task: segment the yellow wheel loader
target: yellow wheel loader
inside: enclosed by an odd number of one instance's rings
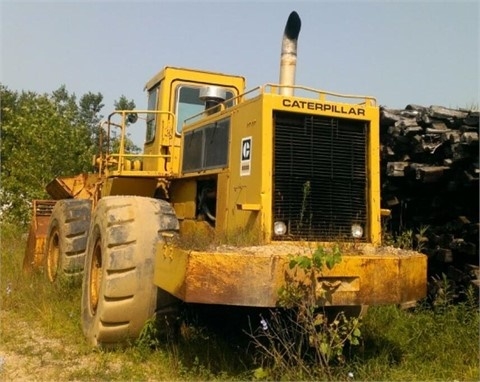
[[[279,303],[279,291],[290,276],[289,261],[293,255],[310,255],[320,246],[341,246],[342,261],[331,269],[324,268],[312,279],[321,305],[350,308],[382,304],[411,304],[426,295],[427,259],[420,253],[381,247],[379,109],[373,97],[336,94],[295,84],[295,73],[300,17],[293,11],[287,21],[282,43],[279,84],[268,84],[246,91],[244,77],[175,67],[166,67],[146,83],[149,107],[145,110],[126,110],[113,112],[101,127],[107,136],[106,146],[114,132],[121,138],[117,150],[107,149],[96,159],[96,173],[53,180],[47,189],[54,201],[36,201],[24,269],[43,268],[50,282],[64,275],[83,273],[82,322],[85,335],[93,345],[106,346],[137,337],[146,321],[156,313],[166,314],[177,302],[273,308]],[[139,128],[146,129],[143,153],[130,153],[126,148],[126,135]]]

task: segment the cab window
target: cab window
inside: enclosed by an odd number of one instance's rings
[[[205,101],[200,99],[200,88],[206,85],[200,86],[182,85],[177,88],[177,105],[176,110],[177,126],[176,130],[177,134],[181,134],[183,125],[188,118],[198,114],[202,112],[205,108]],[[227,90],[226,95],[226,99],[230,99],[234,97],[233,91]],[[233,105],[227,104],[227,107]]]
[[[187,118],[200,113],[205,109],[204,102],[199,97],[200,87],[184,86],[180,86],[177,91],[177,100],[178,100],[176,113],[177,121],[177,126],[176,130],[179,135],[181,133],[184,122]]]
[[[150,142],[154,140],[155,136],[158,114],[154,113],[148,113],[146,117],[146,142]],[[158,98],[160,83],[151,88],[148,92],[148,107],[147,105],[148,110],[157,110],[159,102]]]

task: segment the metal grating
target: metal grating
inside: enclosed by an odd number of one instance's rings
[[[230,119],[225,119],[201,127],[191,131],[185,132],[184,137],[183,163],[182,170],[184,172],[205,170],[208,169],[226,167],[228,162],[229,137],[230,131]]]
[[[51,216],[54,207],[57,201],[51,200],[35,200],[33,201],[33,205],[34,215],[37,216]]]
[[[283,112],[275,112],[274,117],[274,178],[273,213],[274,219],[284,221],[288,228],[288,238],[292,240],[351,241],[351,225],[355,223],[362,224],[366,233],[367,221],[367,181],[366,177],[367,137],[368,124],[361,121]],[[274,238],[285,240],[285,236]]]

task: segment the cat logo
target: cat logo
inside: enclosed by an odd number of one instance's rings
[[[252,137],[246,137],[242,139],[241,144],[241,155],[240,172],[240,176],[249,176],[251,173],[251,166],[252,144]]]

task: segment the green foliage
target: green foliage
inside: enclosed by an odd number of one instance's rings
[[[18,226],[2,222],[0,229],[1,235],[1,276],[0,280],[1,310],[17,314],[28,322],[32,321],[42,325],[50,331],[54,332],[59,336],[63,336],[65,340],[71,340],[76,338],[79,324],[80,308],[77,303],[81,296],[81,289],[79,285],[79,280],[71,280],[53,284],[47,283],[45,275],[38,273],[28,275],[22,272],[22,263],[25,246],[18,243],[25,244],[24,233]]]
[[[319,247],[309,256],[305,255],[292,256],[289,263],[289,268],[294,273],[287,277],[285,286],[279,290],[279,305],[288,310],[272,312],[269,320],[263,319],[262,329],[252,334],[253,341],[260,354],[263,366],[254,371],[254,377],[261,378],[268,376],[277,379],[287,375],[296,379],[305,379],[331,378],[332,374],[331,366],[333,362],[344,363],[344,352],[346,345],[355,346],[360,344],[361,335],[359,318],[355,316],[350,317],[343,311],[333,311],[323,307],[327,291],[324,285],[319,285],[322,272],[325,267],[331,269],[337,264],[341,262],[341,250],[337,245],[330,249]],[[292,369],[296,369],[296,374],[292,374]]]
[[[89,92],[77,99],[76,95],[69,93],[64,85],[55,90],[50,94],[40,94],[28,91],[13,91],[0,84],[1,112],[1,140],[0,145],[1,159],[0,168],[1,176],[0,203],[2,219],[24,225],[29,221],[30,215],[31,199],[49,199],[44,187],[53,179],[60,176],[69,176],[92,171],[92,157],[100,152],[99,139],[100,130],[99,123],[102,118],[101,111],[104,106],[102,94]],[[124,95],[115,103],[115,107],[131,109],[136,108],[133,100],[128,101]],[[135,153],[140,151],[127,136],[126,151]],[[111,142],[118,145],[118,139]]]
[[[432,308],[424,304],[413,310],[401,310],[393,306],[371,308],[364,320],[363,329],[364,351],[356,355],[349,367],[354,373],[357,379],[366,381],[389,380],[414,380],[418,381],[437,380],[457,380],[468,381],[479,380],[480,370],[478,343],[479,335],[480,316],[477,299],[459,304],[449,304]]]
[[[401,233],[401,234],[397,235],[394,245],[395,247],[408,250],[413,249],[413,231],[411,230],[406,230]]]
[[[142,330],[139,336],[135,342],[135,346],[142,350],[147,351],[157,348],[161,345],[160,339],[160,335],[157,323],[155,318],[151,318],[151,319],[147,321]]]
[[[27,222],[29,217],[30,200],[47,198],[44,188],[54,177],[73,175],[90,170],[95,145],[92,138],[92,128],[91,123],[95,122],[101,107],[101,95],[85,95],[78,106],[75,94],[69,94],[64,85],[50,94],[38,94],[34,92],[15,92],[0,84],[1,110],[1,170],[2,180],[0,194],[0,204],[3,210],[2,219],[10,220],[22,224]]]
[[[115,110],[134,110],[136,106],[134,100],[128,100],[125,95],[121,95],[119,99],[115,101],[114,100],[114,104]]]
[[[18,362],[18,368],[24,369],[26,374],[18,374],[15,370],[15,381],[35,375],[38,380],[119,381],[142,380],[161,381],[180,380],[185,381],[244,380],[244,377],[237,377],[246,371],[239,362],[238,354],[231,351],[235,346],[228,340],[222,341],[213,334],[196,327],[189,330],[189,336],[175,344],[163,340],[158,334],[161,329],[153,319],[148,321],[142,334],[137,342],[128,347],[105,350],[94,349],[88,346],[82,332],[80,319],[81,315],[80,301],[82,290],[74,283],[49,284],[43,274],[26,275],[22,271],[22,262],[25,242],[24,233],[17,225],[2,223],[0,227],[0,273],[0,307],[2,323],[0,327],[0,354],[12,354],[4,359],[7,365],[19,354],[21,359],[28,358],[26,362]],[[8,374],[3,374],[0,367],[0,380],[12,380]]]
[[[305,217],[305,213],[309,202],[309,200],[311,193],[311,185],[310,181],[306,181],[303,186],[302,195],[302,201],[300,215],[298,225],[298,229],[300,230],[303,226]],[[311,215],[308,220],[308,222],[311,222]]]
[[[413,229],[408,229],[402,231],[402,232],[395,235],[388,232],[384,231],[382,239],[382,242],[384,245],[388,245],[406,250],[415,250],[421,252],[425,250],[428,240],[425,235],[430,226],[423,226],[423,225],[417,229],[415,234]]]
[[[100,150],[100,136],[101,132],[100,127],[100,123],[103,117],[100,113],[105,104],[102,103],[103,99],[103,95],[100,93],[95,94],[90,92],[88,92],[81,97],[79,103],[79,118],[80,122],[86,126],[90,133],[91,138],[94,145],[94,153],[98,155]]]
[[[325,266],[329,269],[332,269],[336,264],[340,263],[341,259],[341,251],[338,245],[336,245],[330,250],[323,247],[318,247],[315,251],[311,256],[299,255],[292,257],[289,263],[290,270],[296,267],[300,269],[309,271],[314,270],[320,272]]]
[[[457,296],[454,289],[452,284],[443,272],[441,276],[437,275],[432,277],[431,286],[432,292],[431,290],[432,297],[433,295],[432,303],[434,310],[439,311],[448,309],[452,305]]]
[[[279,306],[287,308],[292,308],[304,304],[306,300],[311,306],[315,306],[321,302],[317,299],[326,297],[318,295],[316,276],[320,275],[325,266],[330,270],[337,264],[341,262],[341,251],[339,245],[335,245],[330,249],[319,246],[310,256],[302,255],[291,256],[289,263],[289,268],[294,271],[295,277],[287,277],[287,281],[284,286],[279,289]]]
[[[129,100],[122,94],[119,99],[114,102],[115,110],[119,111],[122,110],[134,110],[136,107],[134,100]],[[130,153],[137,154],[141,152],[141,148],[135,145],[135,144],[130,137],[132,135],[127,132],[125,138],[125,143],[124,141],[125,149],[125,153]],[[118,153],[120,148],[120,136],[113,131],[112,130],[111,142],[110,153]],[[127,128],[131,124],[126,121]]]
[[[206,332],[199,323],[190,321],[188,331],[184,328],[180,341],[174,345],[163,343],[151,350],[145,351],[145,346],[133,346],[113,351],[101,351],[89,348],[86,344],[81,330],[79,301],[81,292],[76,285],[65,284],[54,286],[47,283],[42,275],[24,275],[21,268],[25,241],[24,232],[17,226],[3,222],[0,226],[0,307],[2,323],[0,327],[0,353],[9,354],[0,373],[1,380],[21,379],[19,372],[23,370],[27,379],[33,375],[40,380],[112,381],[141,380],[157,381],[174,380],[190,381],[235,380],[290,380],[435,381],[479,381],[480,369],[478,344],[480,317],[477,291],[471,288],[464,291],[462,303],[452,301],[451,285],[445,280],[440,280],[446,296],[432,305],[424,303],[414,310],[402,310],[395,306],[370,307],[367,315],[362,319],[361,338],[357,336],[358,332],[351,332],[361,342],[351,350],[346,345],[341,357],[333,348],[330,354],[332,362],[327,372],[315,362],[308,336],[298,337],[304,331],[296,318],[296,310],[290,316],[284,310],[275,310],[271,316],[264,316],[268,331],[259,328],[255,332],[263,345],[268,345],[267,333],[275,334],[277,329],[285,334],[270,338],[278,341],[284,338],[284,353],[270,353],[273,358],[261,357],[254,366],[238,355],[254,354],[253,346],[241,346],[229,333],[223,338],[213,331]],[[26,360],[16,366],[12,375],[7,374],[12,360]],[[288,354],[300,354],[299,358],[291,357],[288,368],[281,369]],[[338,325],[334,320],[328,320],[333,330],[344,322],[340,316]],[[157,339],[145,336],[145,345],[156,344]],[[322,338],[312,338],[313,341],[329,341]]]

